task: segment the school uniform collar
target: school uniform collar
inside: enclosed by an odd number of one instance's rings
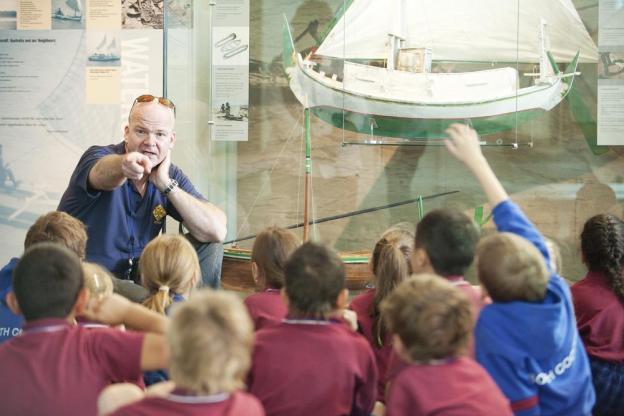
[[[604,273],[600,271],[588,271],[588,272],[585,277],[585,280],[594,284],[596,284],[610,288],[611,288],[611,285],[608,279]]]
[[[466,281],[462,275],[453,275],[445,277],[449,282],[456,286],[467,285],[470,283]]]
[[[22,330],[22,335],[34,333],[40,333],[55,332],[63,330],[72,327],[73,325],[65,319],[59,318],[44,318],[46,319],[41,319],[24,323]]]
[[[287,315],[285,319],[282,320],[283,323],[290,324],[316,325],[328,325],[337,323],[341,323],[341,321],[333,318],[328,319],[316,318],[294,317]]]
[[[179,388],[175,388],[171,393],[164,397],[168,400],[180,403],[193,404],[198,404],[217,403],[225,401],[229,398],[230,394],[225,392],[215,394],[211,395],[204,395],[193,392]]]

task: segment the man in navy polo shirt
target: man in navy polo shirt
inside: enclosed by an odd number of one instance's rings
[[[221,244],[226,234],[226,217],[222,210],[207,201],[194,187],[183,171],[171,163],[171,151],[175,143],[175,108],[172,102],[166,98],[143,95],[135,100],[129,114],[129,124],[125,127],[124,142],[107,146],[92,146],[83,154],[74,171],[58,208],[80,219],[87,225],[88,239],[86,254],[87,260],[104,265],[118,277],[138,281],[137,269],[139,256],[147,243],[161,232],[167,214],[183,223],[190,232],[187,236],[197,250],[201,266],[203,283],[215,287],[219,286],[223,249]]]

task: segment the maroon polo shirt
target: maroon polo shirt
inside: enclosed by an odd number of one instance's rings
[[[373,334],[373,318],[370,313],[373,304],[376,291],[375,289],[371,289],[353,298],[349,307],[357,314],[359,332],[363,334],[371,347],[375,357],[378,373],[378,390],[377,400],[381,402],[385,402],[385,396],[386,374],[390,357],[392,350],[392,336],[388,331],[385,335],[382,347],[378,347],[376,341],[376,334]]]
[[[279,289],[265,289],[267,290],[245,297],[244,302],[252,319],[256,331],[267,326],[273,325],[282,321],[287,316],[287,307],[283,300]]]
[[[624,302],[613,292],[605,276],[600,272],[590,272],[583,279],[574,284],[571,288],[578,330],[589,356],[615,363],[624,363]]]
[[[230,394],[220,394],[207,396],[189,395],[179,391],[175,391],[168,395],[161,397],[147,397],[140,401],[121,408],[110,416],[169,416],[173,415],[194,416],[264,416],[265,413],[259,401],[253,396],[244,392],[237,392]]]
[[[377,373],[374,356],[366,340],[359,334],[351,330],[346,324],[327,321],[301,320],[292,320],[286,319],[282,323],[262,329],[256,333],[256,339],[248,385],[251,393],[260,399],[268,415],[277,416],[309,416],[370,415],[376,397]]]
[[[102,389],[113,382],[136,381],[141,374],[140,364],[143,334],[112,329],[87,329],[77,325],[72,325],[61,319],[44,319],[24,324],[23,333],[0,346],[0,360],[2,367],[0,374],[0,389],[2,396],[0,403],[0,415],[95,415],[97,411],[96,404],[98,396]]]
[[[386,408],[385,416],[426,415],[478,416],[483,415],[512,416],[509,402],[492,379],[480,365],[471,359],[463,357],[456,359],[427,365],[421,364],[410,364],[401,370],[390,386]]]

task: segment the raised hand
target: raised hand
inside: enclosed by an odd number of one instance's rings
[[[169,174],[171,163],[171,150],[168,150],[166,155],[162,162],[156,167],[152,170],[149,176],[150,182],[154,184],[161,192],[168,186],[171,181]]]
[[[152,171],[152,163],[148,157],[138,152],[131,152],[124,155],[122,162],[122,171],[123,175],[129,179],[134,180],[139,180],[143,179],[144,175],[149,175]]]
[[[450,136],[445,141],[445,145],[451,154],[466,165],[472,172],[480,183],[488,198],[491,205],[495,206],[501,202],[509,198],[502,185],[492,170],[482,152],[480,145],[479,138],[475,130],[463,124],[452,124],[445,132]]]
[[[470,168],[474,168],[476,164],[480,164],[484,162],[484,158],[481,150],[479,138],[476,131],[468,126],[463,124],[454,123],[446,131],[450,138],[444,140],[446,147],[451,154]]]

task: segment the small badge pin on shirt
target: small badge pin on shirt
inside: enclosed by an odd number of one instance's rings
[[[164,209],[162,205],[158,204],[154,209],[152,213],[154,220],[155,224],[161,224],[167,214],[165,209]]]

